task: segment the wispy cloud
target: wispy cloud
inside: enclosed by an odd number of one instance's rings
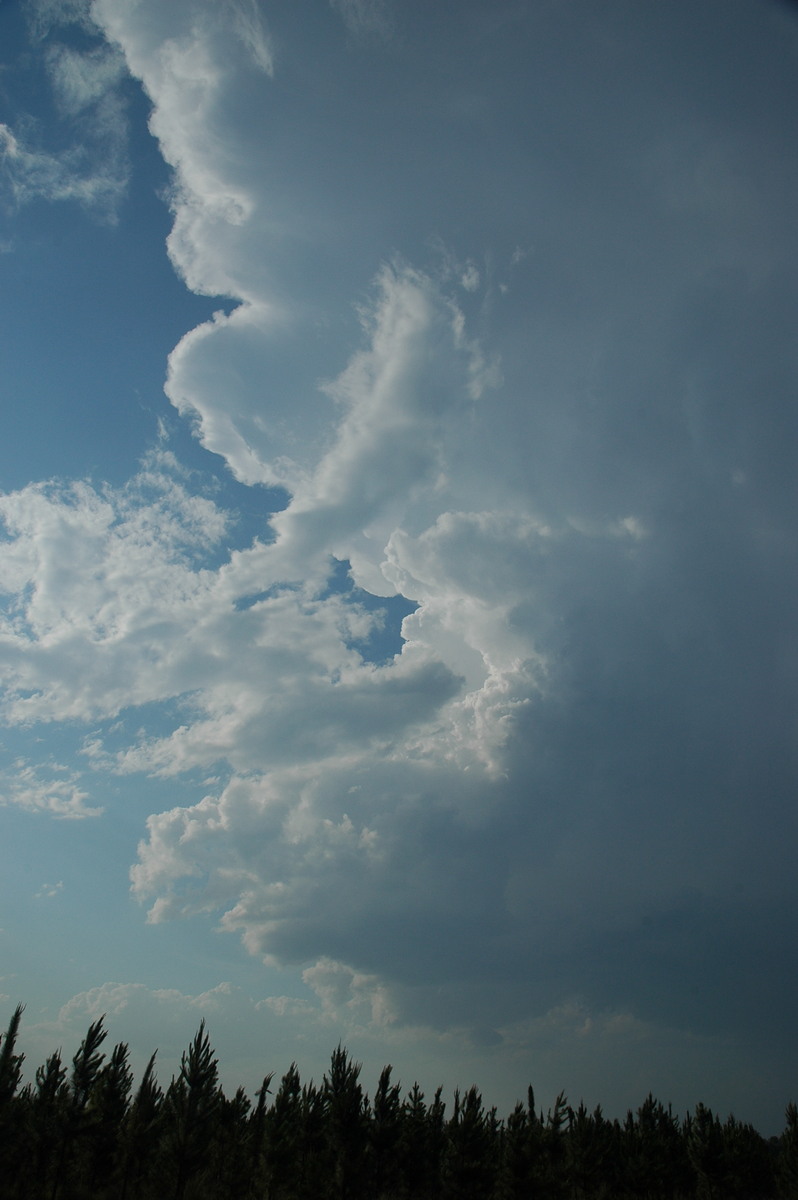
[[[76,820],[101,816],[104,808],[87,805],[86,801],[90,799],[90,793],[81,787],[80,776],[66,766],[54,763],[39,765],[22,760],[18,760],[0,773],[0,805],[14,805],[32,812],[46,813],[57,818]],[[44,891],[36,895],[55,895],[64,885],[58,884],[55,891]]]
[[[261,11],[256,0],[228,0],[234,29],[255,65],[269,75],[273,74],[274,66],[272,45],[266,29]]]
[[[92,0],[26,0],[25,13],[35,37],[43,39],[55,29],[68,25],[76,25],[91,33],[96,33],[97,27],[91,16]]]
[[[395,19],[390,0],[330,0],[331,7],[339,14],[351,34],[358,39],[381,42],[388,41],[395,33]]]
[[[110,93],[116,89],[126,74],[124,61],[118,50],[104,43],[82,53],[62,44],[50,45],[47,52],[47,64],[57,104],[64,116],[73,117],[92,109],[102,101],[106,101]],[[118,138],[124,131],[124,124],[120,130],[121,118],[121,113],[116,118],[118,125],[113,131]],[[108,119],[107,111],[94,112],[98,123]]]
[[[53,899],[63,891],[64,885],[62,880],[54,884],[43,884],[39,891],[35,893],[35,899]]]
[[[7,125],[0,124],[0,161],[7,186],[16,204],[23,205],[39,199],[50,202],[75,201],[110,220],[115,219],[117,206],[126,189],[128,168],[112,153],[110,162],[95,161],[85,147],[77,146],[60,153],[52,153],[30,147],[20,140]]]
[[[105,221],[115,222],[120,202],[126,193],[129,174],[126,107],[121,88],[125,65],[118,51],[101,41],[81,52],[58,40],[56,30],[75,21],[86,23],[88,33],[97,37],[97,27],[86,17],[85,6],[51,4],[32,7],[31,14],[45,43],[44,56],[57,110],[61,118],[64,147],[55,150],[43,145],[33,132],[36,125],[26,121],[24,131],[0,124],[0,170],[6,188],[15,205],[23,206],[37,199],[49,202],[75,201]]]

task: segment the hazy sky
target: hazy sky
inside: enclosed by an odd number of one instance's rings
[[[254,1088],[268,1069],[319,1077],[340,1038],[363,1064],[367,1088],[388,1061],[406,1086],[478,1086],[505,1114],[531,1081],[545,1106],[559,1090],[621,1117],[650,1091],[682,1112],[700,1100],[774,1133],[796,1088],[798,417],[798,15],[772,0],[9,0],[0,5],[0,387],[0,630],[1,1024],[22,1000],[30,1066],[61,1044],[70,1055],[92,1018],[106,1011],[113,1040],[130,1040],[139,1066],[158,1044],[163,1079],[204,1015],[228,1083]]]

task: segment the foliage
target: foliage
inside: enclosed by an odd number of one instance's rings
[[[33,1083],[22,1086],[22,1056],[15,1051],[23,1008],[19,1006],[0,1041],[0,1200],[777,1200],[798,1200],[798,1107],[788,1104],[784,1134],[768,1143],[751,1127],[730,1116],[724,1122],[703,1103],[681,1120],[651,1095],[622,1124],[559,1096],[545,1117],[536,1111],[533,1091],[503,1120],[484,1105],[477,1087],[456,1092],[449,1119],[439,1088],[429,1104],[417,1083],[404,1095],[389,1066],[383,1068],[372,1102],[362,1088],[360,1067],[339,1044],[320,1086],[303,1082],[293,1063],[272,1096],[272,1073],[265,1076],[254,1106],[241,1087],[229,1098],[219,1085],[217,1060],[203,1022],[182,1057],[180,1071],[164,1093],[156,1081],[154,1053],[134,1094],[127,1044],[118,1043],[106,1060],[104,1017],[92,1023],[68,1070],[57,1050],[36,1070]]]

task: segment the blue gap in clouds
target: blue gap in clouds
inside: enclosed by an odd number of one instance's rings
[[[324,600],[334,595],[343,595],[348,602],[358,605],[369,612],[379,613],[383,619],[368,639],[354,639],[348,644],[359,653],[366,662],[381,665],[391,660],[393,656],[401,652],[404,640],[401,634],[401,627],[404,617],[415,611],[418,605],[401,595],[386,597],[374,595],[356,586],[351,578],[349,561],[333,559],[333,570],[328,580],[328,585],[318,599]],[[244,611],[276,594],[297,589],[286,583],[280,583],[265,590],[239,598],[235,604],[236,611]]]
[[[256,539],[263,544],[270,544],[275,536],[270,524],[271,516],[287,508],[291,498],[289,493],[282,488],[263,485],[251,485],[241,484],[231,479],[226,486],[226,495],[232,503],[233,519],[229,537],[236,543],[229,548],[241,549],[250,547]]]
[[[202,565],[210,569],[216,569],[228,560],[231,552],[250,548],[256,540],[268,545],[275,539],[270,523],[272,516],[288,507],[291,497],[285,489],[261,484],[245,484],[238,481],[220,456],[206,449],[197,438],[190,421],[171,408],[162,421],[167,437],[166,448],[173,453],[180,467],[189,472],[190,478],[185,482],[188,490],[212,500],[228,517],[227,529],[219,546],[203,555]],[[249,607],[256,601],[249,596],[239,607]]]
[[[0,181],[0,245],[0,321],[5,332],[0,344],[0,403],[4,417],[0,456],[0,488],[10,492],[34,480],[54,478],[92,478],[118,487],[135,474],[141,457],[157,438],[158,420],[173,411],[163,393],[167,356],[183,335],[228,302],[191,293],[169,263],[164,244],[173,220],[167,198],[171,175],[147,126],[150,105],[139,84],[128,78],[118,85],[128,124],[128,155],[135,166],[114,223],[72,201],[35,198],[18,208]],[[3,75],[4,121],[37,149],[56,156],[81,145],[81,121],[58,113],[40,45],[33,54],[21,7],[0,5],[0,65]],[[100,41],[72,23],[55,28],[48,43],[79,51],[94,48]]]
[[[344,595],[349,602],[357,604],[368,611],[382,614],[383,619],[381,627],[377,627],[367,640],[355,639],[350,644],[368,663],[383,664],[401,651],[404,641],[401,634],[402,619],[415,611],[418,605],[401,595],[386,597],[374,595],[356,586],[351,577],[351,565],[348,560],[333,559],[333,570],[328,581],[328,586],[321,599],[336,594]]]

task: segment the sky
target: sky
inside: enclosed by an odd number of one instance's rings
[[[339,1040],[362,1065],[368,1091],[387,1062],[406,1088],[477,1087],[505,1116],[531,1083],[544,1109],[560,1091],[621,1118],[650,1092],[682,1114],[700,1101],[775,1134],[798,1091],[796,872],[798,765],[798,331],[798,9],[774,0],[242,0],[5,0],[0,7],[0,1026],[25,1002],[22,1044],[31,1070],[59,1045],[71,1056],[90,1021],[105,1012],[111,1041],[127,1040],[139,1071],[156,1045],[164,1084],[203,1017],[230,1089],[291,1065],[319,1081]]]

